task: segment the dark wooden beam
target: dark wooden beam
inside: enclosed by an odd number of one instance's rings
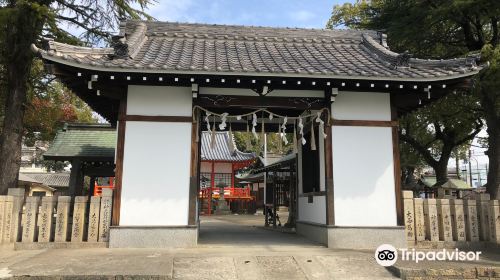
[[[402,191],[401,180],[401,172],[400,155],[399,144],[398,127],[393,125],[392,130],[392,134],[393,156],[394,176],[395,188],[396,210],[397,220],[397,225],[404,225],[403,212],[404,212],[403,205]],[[394,121],[397,117],[397,109],[391,106],[391,112],[392,118]]]
[[[398,126],[398,122],[397,120],[387,121],[382,121],[362,120],[342,120],[332,119],[331,122],[333,126],[356,126],[377,127],[396,127]]]
[[[332,134],[333,132],[331,124],[331,121],[329,126],[327,121],[325,124],[325,128],[327,137],[324,139],[325,147],[325,166],[326,206],[326,225],[335,225],[334,197],[333,159]],[[330,93],[326,92],[325,95],[325,99],[324,104],[330,107]],[[332,118],[329,114],[326,118]]]
[[[113,202],[112,221],[112,225],[117,226],[120,222],[120,217],[121,197],[122,189],[123,169],[124,149],[125,137],[126,125],[126,121],[120,121],[118,124],[117,145],[116,150],[116,157],[115,180],[115,186],[113,194]],[[120,100],[119,118],[123,119],[126,115],[127,101],[126,95]]]
[[[125,115],[123,118],[124,121],[128,121],[147,122],[192,122],[193,118],[189,116],[156,116],[134,115]]]
[[[191,138],[191,153],[190,174],[189,201],[188,225],[196,225],[197,215],[196,210],[196,206],[198,198],[199,188],[199,161],[200,163],[199,154],[199,145],[201,141],[201,137],[197,143],[196,139],[200,132],[198,124],[194,122],[192,123]],[[200,122],[200,118],[197,118]]]

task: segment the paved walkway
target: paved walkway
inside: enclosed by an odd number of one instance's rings
[[[250,279],[393,279],[401,273],[409,279],[448,279],[447,275],[457,279],[462,279],[464,275],[473,278],[495,279],[500,276],[500,269],[496,270],[500,261],[500,256],[495,254],[486,254],[481,269],[474,263],[422,263],[417,266],[411,263],[398,262],[396,266],[388,270],[376,264],[372,251],[332,250],[294,234],[277,232],[261,228],[263,216],[230,216],[220,217],[203,217],[201,224],[199,245],[197,248],[175,249],[55,249],[15,251],[10,247],[0,247],[0,278],[6,277],[38,279],[49,278],[72,279]]]
[[[106,276],[106,278],[173,279],[340,279],[393,279],[394,277],[390,272],[376,264],[370,252],[346,251],[334,251],[294,234],[277,232],[264,229],[260,226],[263,222],[263,216],[252,216],[203,217],[201,225],[199,245],[197,248],[183,249],[57,249],[48,250],[14,251],[9,248],[0,248],[0,277],[9,277],[24,278],[30,276],[68,278],[83,278],[88,279],[94,276]]]

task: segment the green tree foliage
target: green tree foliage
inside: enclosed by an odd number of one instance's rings
[[[234,132],[233,134],[237,148],[241,151],[248,152],[252,152],[258,155],[263,155],[263,142],[256,139],[251,133],[241,132]],[[292,134],[287,133],[286,136],[289,143],[285,145],[278,133],[267,133],[267,153],[286,154],[290,152],[293,148],[293,138]],[[250,141],[251,144],[250,149],[247,148],[247,141]]]
[[[81,0],[0,0],[0,91],[4,105],[2,131],[0,137],[0,194],[6,193],[7,188],[16,186],[22,140],[24,136],[24,114],[29,100],[30,87],[34,85],[31,80],[34,60],[34,54],[30,49],[32,44],[41,44],[40,40],[42,36],[52,37],[59,41],[70,42],[77,42],[79,38],[88,46],[110,38],[110,31],[116,28],[119,19],[124,17],[135,18],[151,18],[142,11],[152,1],[148,0],[97,0],[93,1]],[[84,30],[78,39],[63,28],[68,26]]]
[[[483,125],[478,103],[475,97],[465,92],[456,92],[401,118],[400,123],[400,138],[406,144],[410,145],[414,150],[403,152],[417,152],[422,159],[435,170],[438,183],[444,183],[447,179],[447,170],[448,162],[453,152],[460,146],[469,144],[481,130]]]
[[[479,102],[482,116],[488,128],[488,153],[490,164],[487,189],[492,196],[499,198],[500,178],[499,164],[500,142],[499,108],[498,103],[499,93],[495,85],[500,79],[499,73],[494,68],[495,49],[500,43],[500,1],[492,0],[439,0],[435,1],[407,0],[359,0],[352,4],[337,5],[333,9],[332,15],[327,25],[329,28],[344,26],[351,28],[381,30],[388,34],[388,43],[393,51],[400,52],[407,50],[421,58],[446,58],[462,56],[473,52],[477,53],[486,48],[483,52],[483,61],[490,61],[491,66],[480,74],[475,80],[475,96]],[[459,127],[452,127],[459,135],[464,131]],[[466,108],[463,113],[474,112],[468,109],[470,104],[465,104]],[[425,135],[414,135],[417,140]],[[433,162],[429,157],[425,155],[426,161]],[[434,155],[433,160],[441,158]],[[414,145],[414,151],[419,150]],[[423,146],[428,143],[422,141]],[[427,130],[416,130],[419,132]]]

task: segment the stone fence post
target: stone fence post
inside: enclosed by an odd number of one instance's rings
[[[490,213],[490,196],[489,194],[481,193],[477,198],[477,211],[479,215],[479,234],[480,240],[484,241],[488,241],[490,237],[490,223],[489,219]]]
[[[68,239],[68,223],[70,212],[71,196],[59,196],[58,198],[57,209],[56,224],[54,242],[66,242]]]
[[[52,240],[53,226],[53,219],[54,209],[56,201],[56,197],[52,196],[47,196],[43,197],[42,196],[41,210],[38,217],[38,228],[39,226],[38,242],[49,242]]]
[[[464,207],[466,219],[466,240],[469,241],[475,242],[479,241],[479,237],[478,220],[477,214],[476,201],[474,200],[464,200]]]
[[[491,239],[490,239],[493,243],[500,244],[500,204],[499,200],[490,200],[490,221]]]
[[[84,196],[76,196],[74,202],[73,219],[71,237],[71,242],[81,242],[84,240],[85,228],[84,229],[85,223],[86,212],[88,197]]]
[[[99,235],[98,242],[105,242],[109,241],[109,230],[111,223],[111,218],[113,191],[112,189],[106,189],[106,188],[102,190],[101,203],[99,222]]]
[[[403,191],[403,197],[404,217],[406,236],[406,238],[408,242],[414,244],[416,240],[415,233],[414,205],[413,198],[413,192],[411,191]]]
[[[99,229],[98,231],[99,225],[99,220],[101,201],[101,197],[97,196],[92,196],[91,198],[89,212],[88,226],[88,230],[87,241],[90,242],[96,242],[98,241]]]
[[[439,241],[439,226],[437,210],[436,203],[436,199],[425,199],[424,202],[425,225],[426,231],[426,239],[432,241]]]
[[[37,237],[37,217],[40,199],[40,197],[36,196],[30,196],[26,198],[26,207],[25,218],[22,222],[23,226],[22,231],[22,242],[35,242]]]
[[[464,207],[463,200],[459,199],[451,199],[450,202],[452,221],[453,236],[453,240],[458,241],[465,241],[466,239],[465,226]]]
[[[451,241],[453,240],[452,235],[452,224],[451,220],[450,201],[449,199],[437,199],[437,208],[439,220],[439,229],[440,227],[439,234],[440,240],[445,241]]]
[[[8,242],[16,242],[21,241],[22,229],[21,221],[22,211],[24,203],[25,197],[25,192],[24,188],[8,188],[8,196],[12,196],[12,206],[10,227],[10,236],[4,235],[4,240],[9,239]]]

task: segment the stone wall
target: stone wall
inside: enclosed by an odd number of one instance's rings
[[[109,229],[111,221],[112,199],[112,189],[104,189],[101,197],[93,197],[89,200],[87,196],[78,196],[73,199],[68,196],[50,197],[24,196],[24,191],[20,192],[16,189],[9,189],[8,195],[0,197],[0,243],[13,243],[22,244],[26,247],[40,248],[45,246],[33,246],[44,244],[48,247],[54,247],[54,243],[100,243],[107,242],[109,238]]]
[[[500,246],[500,211],[499,200],[490,200],[489,194],[480,194],[476,200],[448,199],[431,199],[413,198],[413,191],[403,191],[405,231],[407,241],[409,245],[429,244],[443,242],[468,244],[479,243],[492,243]]]

